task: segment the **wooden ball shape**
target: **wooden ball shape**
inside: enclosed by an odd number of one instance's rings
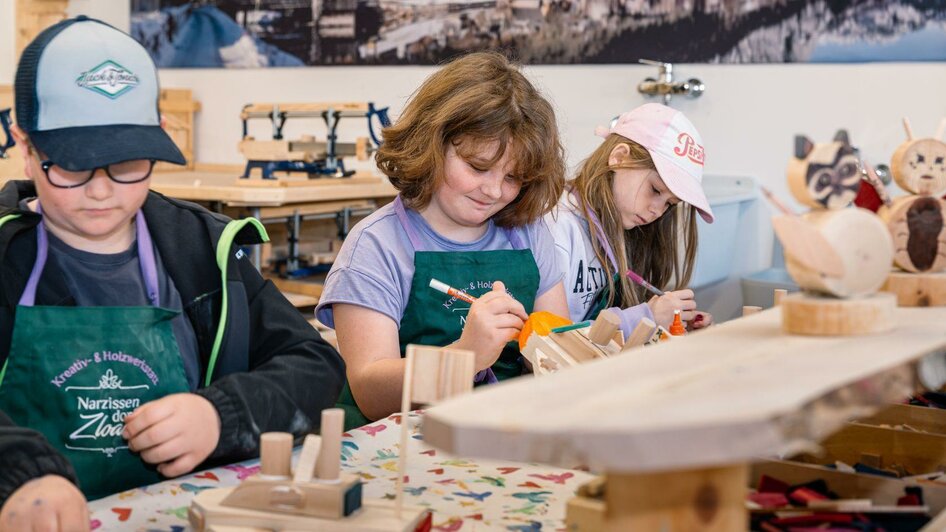
[[[901,188],[913,194],[939,196],[946,192],[946,143],[933,138],[926,138],[904,142],[899,146],[892,157],[891,164],[891,171],[894,179]]]
[[[860,162],[854,150],[848,143],[835,142],[812,145],[807,149],[796,151],[796,156],[790,160],[787,170],[787,177],[789,188],[796,200],[802,204],[817,209],[837,209],[849,206],[857,196],[861,183]]]
[[[890,207],[883,207],[878,213],[885,223],[893,238],[894,250],[894,264],[905,271],[915,273],[933,273],[946,270],[946,201],[932,196],[906,196],[895,199]]]
[[[843,264],[843,273],[839,276],[831,276],[810,267],[793,257],[792,250],[786,248],[786,267],[791,277],[805,290],[846,298],[869,295],[877,291],[884,283],[889,273],[893,258],[893,244],[890,234],[881,219],[867,210],[856,208],[814,211],[803,215],[803,219],[814,227],[823,238],[837,253]]]

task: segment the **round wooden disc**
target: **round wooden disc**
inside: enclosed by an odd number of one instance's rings
[[[891,272],[881,290],[895,294],[898,306],[905,307],[915,307],[946,306],[946,272],[930,273],[912,273],[897,271]]]
[[[858,298],[841,299],[802,293],[791,294],[783,298],[780,306],[782,314],[782,327],[785,333],[818,336],[842,336],[880,333],[890,331],[893,327],[893,312],[897,305],[896,298],[893,294],[882,292]]]

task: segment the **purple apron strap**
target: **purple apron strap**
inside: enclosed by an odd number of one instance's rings
[[[141,271],[146,288],[148,298],[153,306],[159,306],[159,296],[157,270],[152,241],[142,212],[139,210],[136,215],[137,246]],[[34,306],[38,284],[48,257],[48,239],[44,222],[42,220],[37,227],[37,256],[25,289],[19,301],[20,306]],[[37,202],[37,213],[42,214],[42,207]]]
[[[409,219],[400,196],[398,195],[394,201],[394,210],[399,221],[406,233],[415,251],[425,251],[422,239],[419,237],[413,224]]]
[[[585,209],[585,214],[594,230],[596,231],[598,239],[616,274],[619,273],[619,268],[612,248],[603,230],[601,223],[595,213],[590,209]],[[581,203],[572,190],[570,194],[580,207]]]

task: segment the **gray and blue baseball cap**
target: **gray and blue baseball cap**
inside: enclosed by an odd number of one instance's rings
[[[18,65],[15,81],[16,120],[19,126],[52,162],[68,170],[86,170],[128,160],[151,159],[184,165],[186,161],[180,151],[161,127],[158,103],[160,93],[156,67],[148,52],[129,35],[101,21],[81,16],[58,23],[43,31],[25,48]]]

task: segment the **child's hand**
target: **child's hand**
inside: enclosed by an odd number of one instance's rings
[[[711,314],[706,312],[700,311],[696,311],[694,317],[691,321],[687,322],[687,330],[695,330],[707,327],[713,323],[713,319]]]
[[[0,511],[0,532],[30,530],[59,531],[90,531],[90,521],[86,499],[78,488],[64,477],[56,475],[47,475],[27,482],[21,486],[9,496]]]
[[[217,446],[220,435],[220,418],[214,406],[202,396],[190,393],[181,393],[167,396],[147,403],[137,409],[125,419],[125,428],[122,435],[127,440],[131,451],[138,452],[145,462],[158,465],[157,470],[166,477],[176,477],[191,471],[211,454]]]
[[[506,293],[504,284],[497,280],[490,291],[471,304],[466,323],[460,339],[452,345],[459,349],[466,349],[475,352],[475,370],[480,371],[490,367],[498,358],[506,343],[518,336],[528,316],[521,304]]]
[[[654,296],[648,303],[657,324],[665,328],[669,328],[673,321],[674,311],[681,310],[681,320],[685,322],[693,321],[695,314],[696,305],[693,291],[689,289],[684,290],[668,291],[662,296]]]

